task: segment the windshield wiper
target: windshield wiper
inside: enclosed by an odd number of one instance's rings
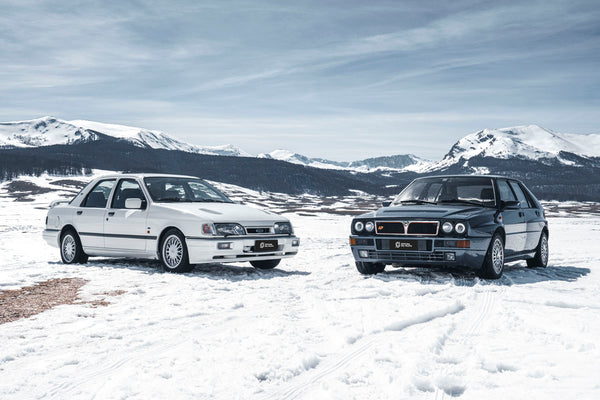
[[[210,202],[223,203],[227,203],[227,201],[219,199],[197,199],[193,201],[196,202]]]
[[[474,205],[479,206],[484,206],[484,204],[480,202],[471,201],[467,200],[455,199],[451,199],[453,200],[441,200],[437,202],[440,203],[458,203]]]
[[[401,201],[399,202],[403,204],[406,203],[425,204],[437,204],[434,202],[422,200],[418,200],[414,199],[415,200],[409,200]]]

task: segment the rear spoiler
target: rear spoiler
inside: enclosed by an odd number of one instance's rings
[[[60,204],[68,203],[71,201],[69,200],[55,200],[50,203],[50,208],[54,208],[56,206]]]

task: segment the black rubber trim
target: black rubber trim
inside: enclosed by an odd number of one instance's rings
[[[59,229],[45,229],[46,232],[58,232],[61,230]]]
[[[79,235],[82,236],[106,237],[115,238],[137,239],[156,240],[157,236],[134,235],[116,234],[93,233],[89,232],[80,232]]]
[[[232,236],[210,237],[204,237],[186,236],[186,239],[193,240],[212,240],[223,241],[241,239],[246,239],[269,240],[283,239],[288,238],[295,239],[298,237],[286,235],[285,235],[274,236],[276,235],[254,236],[249,236],[245,235],[237,236]]]

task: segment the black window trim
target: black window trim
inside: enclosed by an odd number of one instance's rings
[[[114,208],[113,205],[116,194],[116,191],[122,181],[132,181],[138,184],[143,197],[142,202],[143,208],[139,211],[143,211],[147,210],[148,201],[144,192],[143,187],[144,185],[140,184],[139,180],[135,178],[131,177],[120,177],[116,183],[111,193],[108,204],[110,209],[119,210],[127,209],[125,208]]]

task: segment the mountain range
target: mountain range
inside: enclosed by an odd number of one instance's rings
[[[385,156],[356,161],[343,162],[307,157],[289,150],[278,150],[254,156],[232,145],[216,146],[199,146],[183,142],[160,131],[83,120],[65,121],[52,117],[44,117],[35,120],[0,123],[0,179],[6,179],[21,173],[68,170],[74,173],[83,168],[93,168],[113,170],[150,171],[194,174],[211,179],[258,189],[290,193],[347,194],[354,189],[385,195],[394,193],[417,176],[445,173],[486,173],[508,175],[522,179],[542,198],[553,199],[597,200],[600,196],[600,134],[587,135],[559,133],[534,125],[497,129],[486,129],[467,135],[456,142],[440,161],[428,161],[411,154]],[[129,154],[125,159],[106,152]],[[263,177],[257,177],[257,171],[262,171]]]

